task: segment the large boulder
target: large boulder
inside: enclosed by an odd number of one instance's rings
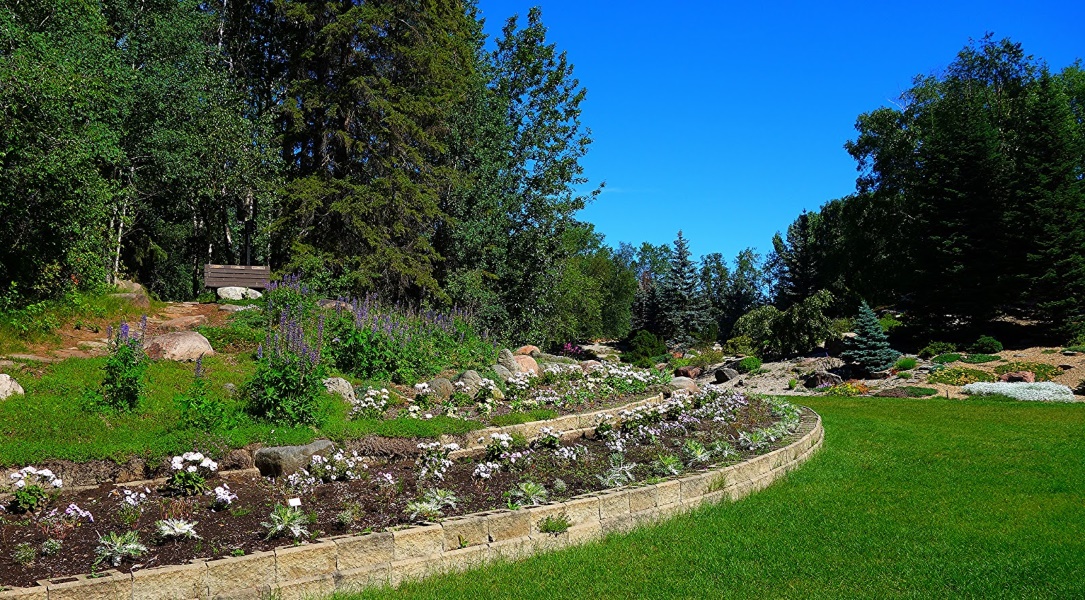
[[[674,376],[684,377],[692,379],[699,377],[702,371],[701,367],[691,366],[683,366],[675,369]]]
[[[353,404],[356,400],[355,392],[352,385],[345,379],[338,377],[331,377],[323,380],[323,384],[328,392],[339,396],[349,403]]]
[[[227,286],[223,287],[217,288],[216,293],[218,298],[226,300],[233,300],[235,301],[245,299],[247,296],[248,288],[236,286]]]
[[[498,364],[508,370],[511,375],[520,372],[520,368],[511,351],[507,349],[503,349],[499,351],[498,360]]]
[[[727,367],[723,367],[717,369],[714,373],[716,383],[722,383],[730,381],[737,378],[739,374],[737,370]]]
[[[247,288],[244,293],[246,299],[257,299],[261,298],[263,294],[256,290]]]
[[[581,369],[587,374],[597,369],[602,368],[602,363],[597,360],[587,360],[580,362]]]
[[[144,340],[144,349],[149,357],[156,360],[193,361],[204,355],[211,355],[215,353],[208,340],[202,334],[192,331],[183,331],[164,334],[151,337]]]
[[[823,371],[816,371],[803,378],[803,386],[809,389],[814,389],[820,387],[828,387],[837,385],[843,383],[842,377],[834,373]]]
[[[542,376],[542,371],[536,360],[530,356],[520,355],[516,355],[514,359],[518,366],[520,372],[530,372],[537,376]]]
[[[532,345],[524,345],[516,350],[513,354],[526,356],[537,357],[541,353],[540,349],[536,346]]]
[[[110,294],[110,296],[117,299],[130,304],[134,307],[146,310],[150,308],[150,301],[148,296],[142,292],[127,292],[123,293],[118,293]]]
[[[303,446],[289,446],[267,447],[259,449],[255,454],[254,461],[256,467],[264,477],[278,477],[291,475],[300,469],[308,467],[314,455],[328,456],[335,446],[330,440],[318,440]]]
[[[14,395],[24,395],[24,390],[17,381],[15,381],[9,374],[0,374],[0,401]]]
[[[672,389],[676,390],[685,390],[691,393],[697,393],[700,389],[692,379],[685,377],[674,377],[669,384]]]
[[[450,380],[443,378],[436,378],[428,383],[431,393],[440,401],[448,400],[454,392],[454,387]]]
[[[119,279],[115,281],[115,287],[123,293],[133,293],[146,294],[145,288],[140,284],[129,280]]]
[[[481,387],[482,383],[482,378],[475,370],[466,370],[459,378],[457,383],[462,384],[461,390],[473,398]]]
[[[512,372],[510,371],[504,366],[500,364],[496,364],[491,366],[491,368],[496,374],[499,379],[503,382],[507,381],[508,379],[512,377]]]

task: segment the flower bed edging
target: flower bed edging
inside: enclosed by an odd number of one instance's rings
[[[706,504],[739,499],[765,487],[803,463],[821,447],[824,434],[820,416],[805,407],[797,439],[789,445],[734,465],[710,469],[661,482],[581,495],[564,502],[523,508],[517,511],[497,510],[451,518],[442,523],[408,527],[387,532],[325,538],[304,545],[283,547],[240,557],[200,561],[187,565],[159,567],[98,578],[78,577],[73,581],[0,592],[0,600],[163,600],[179,598],[259,598],[273,593],[282,600],[324,596],[339,591],[350,591],[378,585],[392,585],[438,573],[467,570],[495,560],[513,560],[598,539],[609,533],[627,531],[642,524],[655,523]],[[572,525],[566,532],[556,535],[538,532],[538,522],[546,517],[565,513]]]

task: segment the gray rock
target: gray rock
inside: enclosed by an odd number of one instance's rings
[[[183,331],[154,336],[144,340],[144,349],[149,357],[156,360],[161,359],[179,361],[194,361],[203,355],[211,355],[215,353],[209,342],[202,334],[192,331]]]
[[[454,391],[454,386],[447,378],[436,378],[429,382],[430,389],[436,398],[442,401],[450,399]]]
[[[227,286],[223,287],[217,288],[216,293],[219,298],[227,300],[240,300],[245,299],[248,288],[235,286]]]
[[[482,383],[482,378],[475,370],[467,370],[459,377],[458,382],[463,384],[463,391],[473,398],[480,388]]]
[[[892,373],[887,370],[883,371],[878,371],[870,373],[870,378],[878,380],[887,379],[891,377]]]
[[[700,390],[697,385],[692,379],[685,377],[673,377],[669,384],[672,389],[679,390],[686,390],[694,393]]]
[[[117,299],[128,303],[137,308],[146,309],[150,309],[150,304],[149,297],[144,293],[127,292],[125,293],[118,293],[110,294],[110,296]]]
[[[144,287],[140,284],[129,280],[120,279],[116,280],[114,285],[123,293],[135,293],[146,294]]]
[[[498,364],[508,370],[511,376],[520,372],[520,367],[511,351],[507,349],[503,349],[499,352],[498,359]]]
[[[24,389],[10,375],[4,374],[0,374],[0,401],[14,395],[24,395]]]
[[[824,371],[816,371],[803,378],[803,384],[805,388],[812,389],[826,385],[831,386],[840,384],[844,380],[838,375]]]
[[[342,300],[322,299],[317,302],[317,304],[320,308],[330,310],[352,310],[352,305]]]
[[[596,360],[585,360],[580,363],[581,368],[584,373],[588,373],[603,366],[601,362]]]
[[[329,440],[318,440],[303,446],[289,446],[267,447],[259,449],[255,454],[254,461],[262,476],[269,477],[288,476],[309,465],[313,455],[329,456],[335,445]]]
[[[256,290],[246,288],[244,294],[246,299],[258,299],[262,297],[262,293]]]
[[[512,373],[505,367],[499,364],[491,365],[491,368],[496,374],[499,379],[503,382],[507,381],[508,379],[512,377]]]
[[[353,404],[356,400],[355,391],[349,382],[342,378],[336,377],[323,379],[323,384],[328,392],[339,396],[349,403]]]
[[[227,383],[223,385],[224,392],[225,390],[229,397],[234,397],[237,393],[237,386],[232,383]]]
[[[1068,356],[1077,356],[1079,353],[1075,351],[1069,350],[1063,350],[1061,355]]]
[[[724,367],[716,370],[714,373],[716,383],[722,383],[730,381],[738,377],[739,373],[734,369],[728,367]]]

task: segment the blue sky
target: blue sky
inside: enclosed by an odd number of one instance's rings
[[[580,214],[615,246],[619,241],[667,243],[682,229],[695,255],[719,251],[729,258],[748,245],[767,252],[773,232],[784,229],[801,212],[852,192],[857,171],[843,144],[854,135],[855,117],[897,99],[916,75],[936,73],[949,64],[970,38],[980,39],[987,32],[1022,43],[1026,52],[1044,59],[1056,71],[1085,56],[1085,2],[902,2],[794,3],[668,2],[568,0],[478,0],[491,35],[496,35],[507,17],[541,5],[549,39],[568,52],[577,76],[588,91],[581,120],[592,129],[594,142],[583,164],[590,181],[608,183],[603,195]]]

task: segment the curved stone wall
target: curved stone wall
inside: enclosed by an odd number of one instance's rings
[[[0,592],[0,600],[156,600],[228,598],[255,599],[273,595],[282,600],[317,597],[379,585],[397,585],[404,580],[469,569],[497,559],[518,559],[600,538],[611,532],[627,531],[641,524],[657,522],[706,504],[739,499],[763,488],[803,463],[822,446],[823,432],[820,416],[804,407],[801,427],[787,446],[733,465],[704,470],[664,481],[581,495],[566,501],[516,510],[499,510],[445,519],[441,523],[402,528],[387,532],[325,538],[312,543],[238,557],[196,561],[192,564],[139,570],[129,574],[108,572],[95,578],[83,575],[31,588],[21,588]],[[565,533],[555,535],[538,532],[538,524],[547,517],[564,514],[572,525]]]

